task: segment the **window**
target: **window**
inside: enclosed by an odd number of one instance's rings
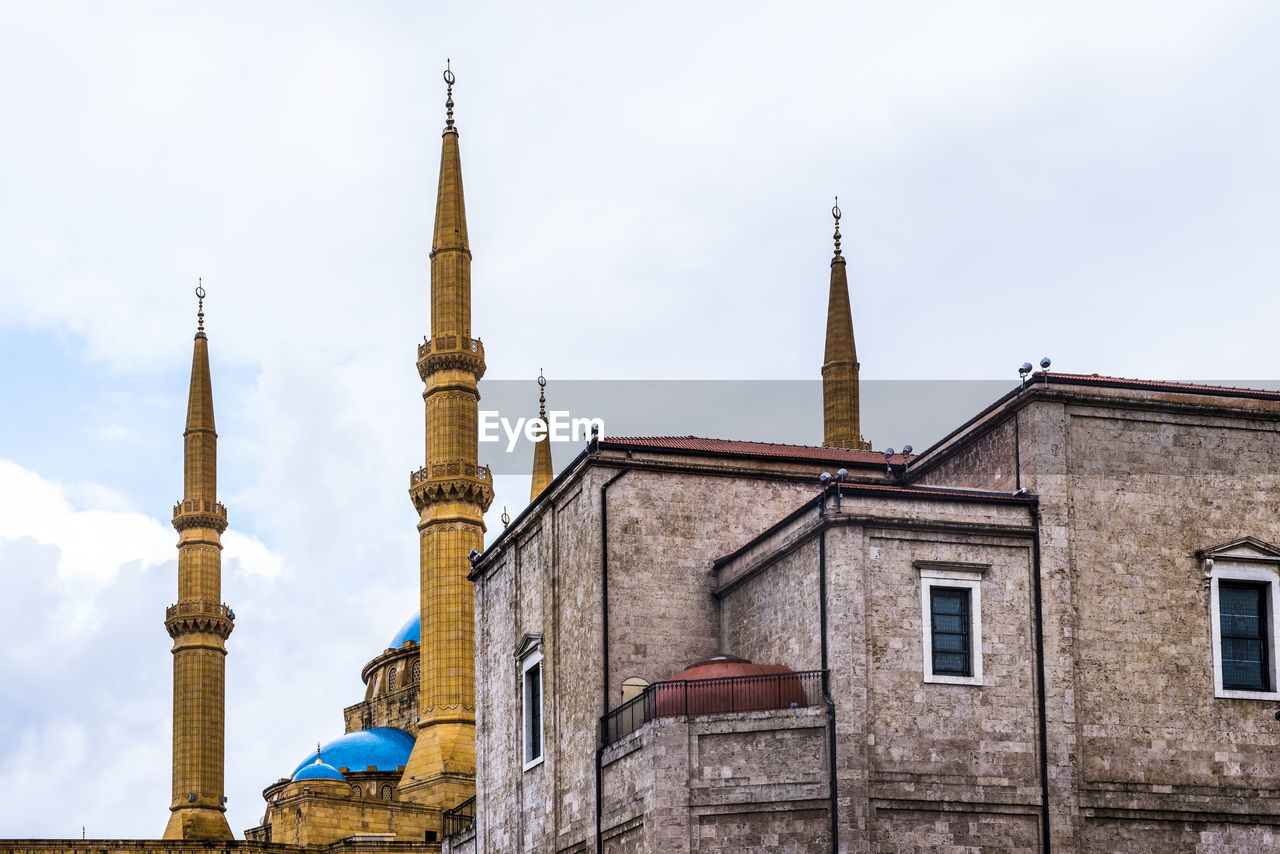
[[[1266,588],[1260,584],[1221,581],[1219,585],[1221,664],[1223,688],[1250,691],[1267,691],[1270,687],[1268,668],[1266,618]]]
[[[388,681],[388,691],[393,691],[396,689],[397,677],[397,668],[392,666],[389,670]]]
[[[393,788],[389,785],[383,785],[380,790],[380,799],[384,801],[391,801],[393,798]]]
[[[413,661],[411,673],[412,675],[412,683],[416,684],[420,682],[421,664],[420,658]]]
[[[352,785],[351,790],[352,796],[358,798],[362,797],[362,789],[360,785]]]
[[[983,685],[981,635],[981,592],[982,578],[989,565],[966,563],[921,560],[914,563],[921,576],[921,594],[923,681],[928,683]]]
[[[648,682],[642,678],[638,677],[629,677],[622,682],[621,689],[621,703],[624,704],[641,695],[648,686]]]
[[[1205,561],[1209,583],[1210,614],[1215,696],[1220,698],[1280,700],[1276,672],[1277,604],[1280,587],[1280,555],[1266,553],[1267,545],[1247,538],[1200,555]]]
[[[522,671],[524,750],[524,769],[528,770],[543,761],[543,657],[540,650],[524,659]]]
[[[966,677],[972,676],[970,624],[970,593],[969,589],[932,586],[930,590],[931,610],[931,640],[932,670],[935,675],[944,675]]]

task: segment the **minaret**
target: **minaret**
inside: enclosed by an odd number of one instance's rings
[[[535,500],[551,482],[554,476],[549,433],[545,431],[535,444],[530,501]],[[539,406],[539,416],[545,428],[547,426],[545,390],[546,380],[540,371],[538,382],[540,387]]]
[[[207,341],[203,325],[203,287],[196,287],[199,304],[184,442],[184,498],[174,507],[173,524],[178,533],[178,602],[167,609],[165,626],[173,640],[173,741],[171,814],[162,838],[190,840],[229,840],[234,838],[224,814],[225,642],[233,628],[234,613],[221,600],[221,535],[227,527],[227,511],[216,499],[216,451],[217,447]]]
[[[475,794],[475,697],[473,592],[468,577],[470,552],[483,549],[483,514],[494,497],[489,468],[477,465],[478,381],[485,371],[483,343],[471,336],[470,295],[470,262],[458,138],[453,118],[452,71],[443,73],[448,90],[431,264],[431,337],[418,347],[418,371],[425,385],[425,466],[410,476],[410,496],[419,514],[420,555],[421,655],[420,709],[417,738],[400,785],[405,798],[438,810],[450,809]]]
[[[823,382],[824,446],[851,449],[870,449],[872,445],[861,438],[859,416],[859,366],[854,339],[845,260],[841,254],[839,222],[841,214],[838,204],[831,209],[835,222],[835,248],[831,269],[825,355],[821,371]]]

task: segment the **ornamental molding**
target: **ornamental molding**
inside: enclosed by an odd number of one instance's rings
[[[1280,547],[1254,537],[1246,535],[1218,545],[1196,551],[1195,555],[1201,562],[1203,574],[1203,586],[1207,589],[1210,584],[1216,560],[1250,563],[1268,564],[1274,566],[1280,564]]]
[[[216,529],[220,535],[227,529],[227,509],[219,502],[212,502],[201,499],[185,499],[176,503],[173,509],[172,524],[179,532],[194,527],[204,527]]]
[[[410,488],[410,496],[415,508],[420,512],[434,504],[449,501],[457,501],[475,504],[485,511],[490,505],[494,495],[492,485],[486,481],[460,477],[459,478],[424,481]]]
[[[543,636],[541,633],[525,633],[516,647],[514,656],[517,661],[521,660],[538,651],[542,648]]]
[[[424,539],[430,536],[450,532],[465,532],[477,536],[483,536],[483,528],[477,523],[460,522],[456,521],[450,522],[437,522],[433,521],[419,526],[420,539]]]
[[[210,528],[214,530],[220,535],[226,531],[228,524],[226,517],[200,513],[176,515],[172,523],[174,528],[180,532],[193,528]]]
[[[420,360],[417,365],[420,377],[425,383],[434,374],[440,371],[451,370],[465,371],[474,375],[477,381],[482,377],[486,370],[486,365],[482,356],[462,351],[453,351],[428,355]]]
[[[422,712],[427,713],[434,711],[456,712],[460,710],[471,712],[475,712],[475,704],[461,703],[445,704],[441,703],[439,704],[431,704],[424,707]]]
[[[209,633],[214,634],[225,641],[233,631],[234,625],[231,620],[224,617],[203,614],[201,615],[178,616],[166,619],[165,625],[170,637],[176,639],[184,635]]]

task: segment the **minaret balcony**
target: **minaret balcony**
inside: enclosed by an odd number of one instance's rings
[[[493,498],[492,474],[489,467],[460,460],[437,460],[410,474],[409,492],[415,507],[420,511],[431,504],[443,501],[465,501],[479,505],[486,510]]]
[[[235,616],[234,611],[225,604],[196,600],[179,602],[166,608],[165,624],[169,635],[174,638],[183,635],[198,633],[213,633],[225,640],[232,632]]]
[[[215,528],[220,534],[226,530],[228,524],[226,507],[219,502],[212,502],[200,499],[186,499],[175,504],[173,515],[173,526],[179,531],[197,527]]]
[[[462,370],[473,374],[477,380],[485,373],[484,347],[480,339],[452,334],[428,339],[418,346],[418,369],[421,378],[425,383],[430,375],[443,370]]]

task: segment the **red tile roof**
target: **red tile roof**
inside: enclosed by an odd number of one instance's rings
[[[625,447],[713,454],[759,457],[785,460],[833,462],[863,465],[872,464],[885,465],[884,451],[846,449],[774,443],[703,438],[691,436],[630,437],[609,437],[600,441],[602,447]],[[901,465],[905,458],[901,453],[891,457],[894,464]]]
[[[1105,376],[1097,374],[1075,374],[1051,372],[1049,376],[1050,383],[1059,382],[1071,384],[1113,386],[1169,391],[1180,391],[1221,395],[1253,397],[1265,399],[1280,399],[1280,390],[1272,389],[1264,389],[1172,381],[1161,381]],[[1044,372],[1035,372],[1027,382],[1043,381]]]

